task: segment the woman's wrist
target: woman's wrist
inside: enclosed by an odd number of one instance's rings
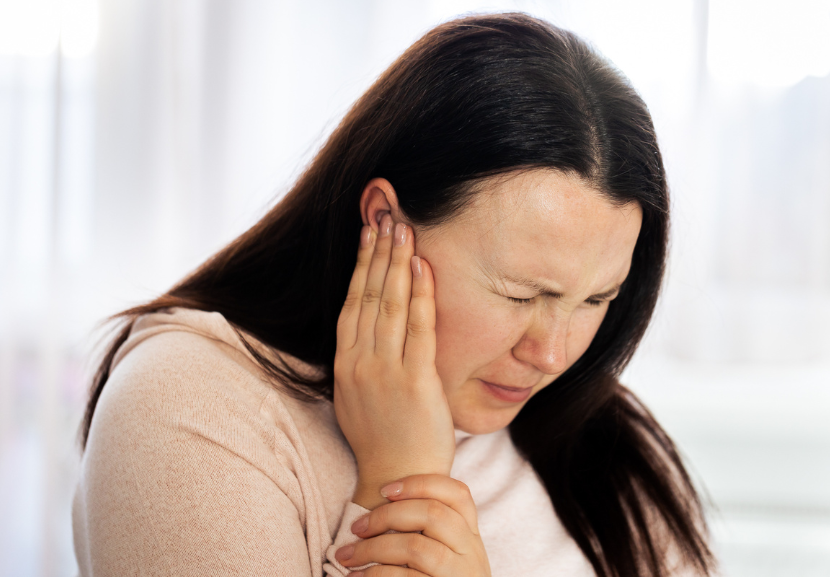
[[[390,502],[382,492],[383,489],[394,491],[399,489],[400,483],[395,483],[402,479],[414,475],[423,475],[434,474],[448,476],[450,471],[439,470],[423,466],[410,466],[412,467],[398,469],[397,472],[370,476],[359,476],[356,488],[352,498],[352,502],[371,510]]]
[[[372,510],[384,504],[389,502],[386,498],[382,496],[380,490],[386,484],[382,483],[362,483],[359,481],[351,501],[367,509]]]

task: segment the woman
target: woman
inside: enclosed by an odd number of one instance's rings
[[[118,315],[125,322],[96,374],[82,430],[86,454],[74,508],[76,550],[82,575],[114,574],[362,575],[643,575],[710,574],[713,566],[698,498],[669,438],[634,396],[615,380],[636,350],[655,306],[666,257],[668,201],[666,180],[648,109],[623,77],[575,35],[520,13],[464,18],[434,28],[400,57],[353,107],[288,195],[259,222],[164,296]]]

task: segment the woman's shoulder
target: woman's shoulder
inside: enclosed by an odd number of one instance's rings
[[[95,437],[135,433],[138,428],[142,434],[176,431],[179,436],[185,431],[224,444],[233,444],[233,450],[266,446],[269,453],[295,451],[311,437],[336,437],[339,432],[330,402],[306,403],[293,397],[263,371],[248,351],[239,332],[219,313],[176,308],[138,317],[128,339],[119,349],[112,363],[110,377],[102,393],[91,428],[90,442],[95,443]]]
[[[353,488],[348,483],[354,467],[349,454],[330,441],[337,424],[327,403],[301,403],[275,387],[247,352],[236,330],[219,314],[174,309],[140,317],[114,359],[109,379],[103,390],[91,425],[74,506],[76,550],[97,552],[94,559],[114,575],[126,567],[147,566],[150,573],[184,574],[214,562],[216,574],[261,574],[275,558],[292,567],[290,574],[305,574],[310,550],[324,550]],[[173,547],[175,555],[158,554]]]
[[[169,414],[181,413],[183,419],[189,411],[207,415],[235,407],[256,414],[272,389],[244,349],[239,335],[220,313],[176,308],[141,316],[135,321],[129,336],[114,358],[96,415],[112,410],[111,404],[116,401],[120,410],[153,411]]]

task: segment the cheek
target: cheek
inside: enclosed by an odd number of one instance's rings
[[[437,342],[436,367],[446,386],[452,383],[460,384],[468,379],[474,371],[486,365],[510,350],[515,343],[518,324],[509,311],[495,306],[483,295],[476,295],[471,291],[455,290],[436,286],[436,336]]]
[[[607,310],[607,305],[603,305],[599,310],[591,309],[582,310],[575,314],[570,324],[567,344],[568,366],[572,365],[586,351],[597,332],[603,320]]]

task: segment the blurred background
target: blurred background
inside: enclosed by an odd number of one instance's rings
[[[523,10],[573,30],[589,40],[628,75],[653,112],[673,191],[673,244],[666,288],[653,327],[624,379],[645,400],[678,443],[707,498],[716,547],[727,576],[830,576],[830,0],[556,0],[488,2],[449,0],[0,0],[0,576],[74,576],[70,507],[80,459],[76,437],[97,338],[96,324],[108,315],[154,297],[250,225],[283,194],[349,106],[398,54],[434,24],[471,11]]]

